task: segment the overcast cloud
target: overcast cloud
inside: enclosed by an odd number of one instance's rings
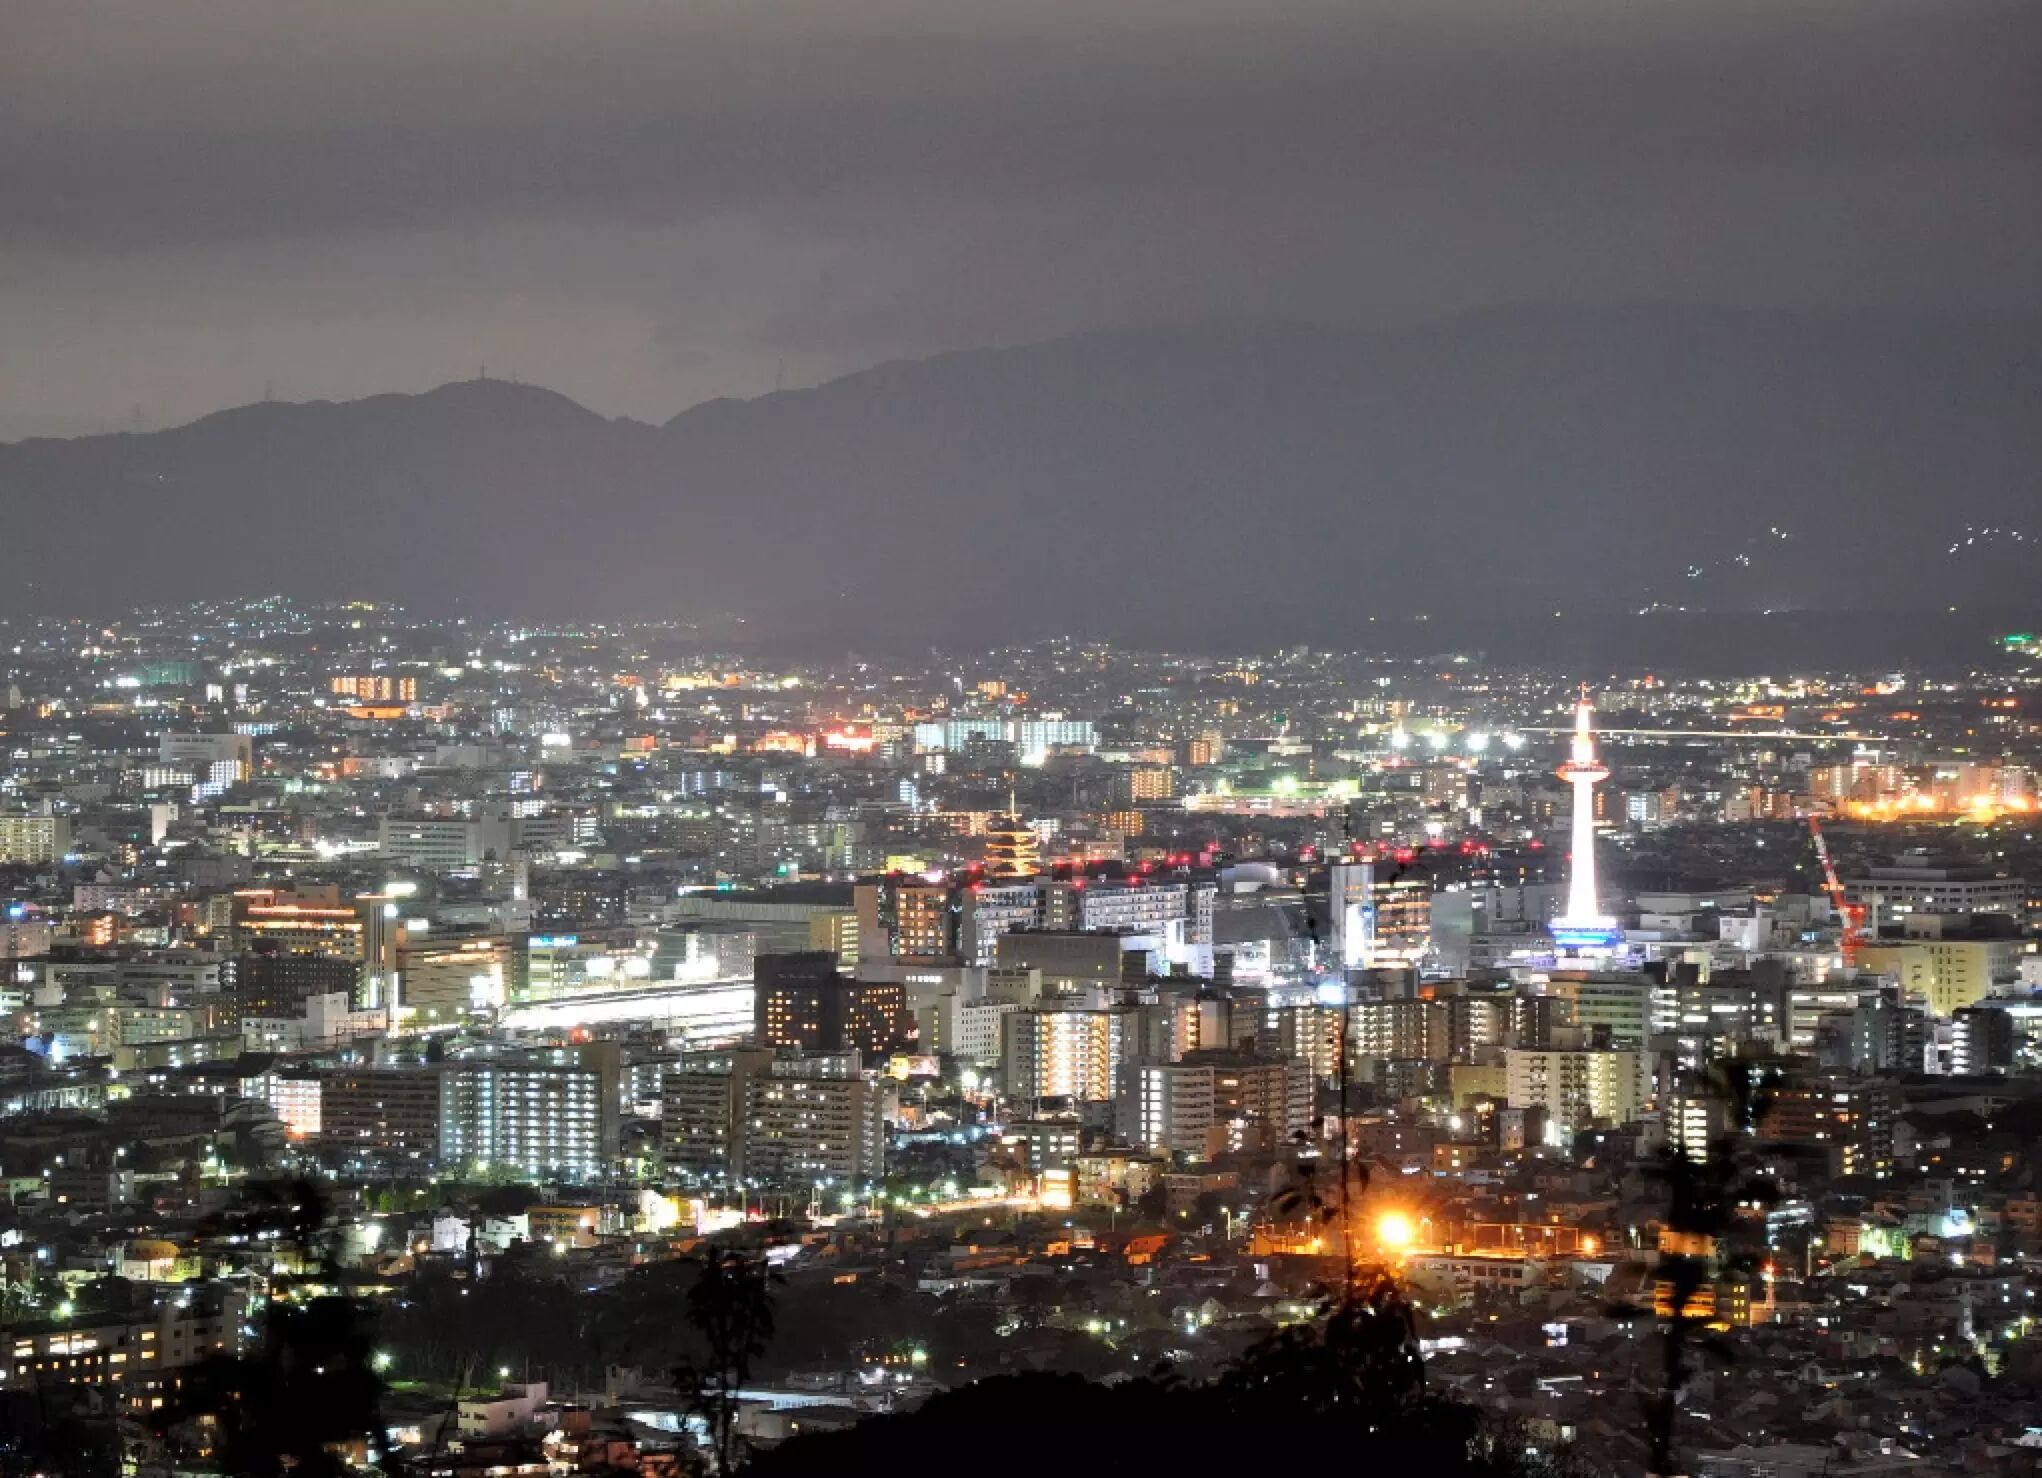
[[[160,425],[274,392],[294,399],[422,388],[488,368],[553,385],[603,412],[660,419],[701,398],[802,384],[891,357],[1158,319],[1257,316],[1384,324],[1521,299],[1994,309],[2042,305],[2042,7],[2029,0],[923,0],[0,0],[0,437]]]

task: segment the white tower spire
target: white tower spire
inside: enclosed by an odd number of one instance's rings
[[[1597,755],[1593,725],[1595,711],[1585,683],[1575,708],[1575,720],[1569,758],[1556,773],[1572,786],[1570,881],[1566,907],[1551,927],[1557,944],[1579,948],[1607,948],[1620,938],[1615,920],[1600,913],[1595,850],[1594,786],[1609,777],[1610,772]]]

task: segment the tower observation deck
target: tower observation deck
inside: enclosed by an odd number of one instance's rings
[[[1576,706],[1569,757],[1556,773],[1572,787],[1570,876],[1566,907],[1550,926],[1555,945],[1579,953],[1604,952],[1620,942],[1622,933],[1615,919],[1601,913],[1595,851],[1595,805],[1593,787],[1609,777],[1610,772],[1597,755],[1593,723],[1595,711],[1585,683]]]

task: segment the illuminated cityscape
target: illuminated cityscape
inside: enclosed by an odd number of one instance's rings
[[[751,1237],[781,1271],[780,1308],[807,1343],[770,1347],[739,1410],[761,1455],[825,1408],[839,1425],[1010,1369],[1016,1354],[1089,1377],[1160,1356],[1193,1379],[1215,1377],[1342,1266],[1389,1269],[1422,1308],[1428,1371],[1498,1419],[1528,1409],[1581,1452],[1634,1463],[1642,1436],[1609,1403],[1654,1381],[1657,1336],[1606,1311],[1622,1297],[1667,1307],[1665,1260],[1681,1243],[1650,1169],[1660,1151],[1700,1156],[1729,1123],[1708,1072],[1748,1068],[1766,1088],[1746,1135],[1778,1194],[1734,1228],[1758,1264],[1709,1251],[1694,1313],[1745,1357],[1689,1440],[1701,1458],[1770,1441],[1745,1397],[1814,1363],[1827,1381],[1893,1380],[1947,1420],[2004,1430],[1947,1361],[1997,1379],[2025,1354],[2042,1233],[2032,1179],[2042,1104],[2042,845],[2034,830],[2042,670],[2026,650],[1986,647],[1963,674],[1746,677],[1596,672],[1592,705],[1576,675],[1390,652],[1142,653],[1066,640],[902,662],[774,663],[686,647],[664,627],[488,625],[276,600],[8,627],[4,852],[6,1068],[10,1386],[107,1391],[134,1452],[210,1348],[254,1348],[262,1300],[291,1296],[287,1250],[237,1239],[217,1210],[292,1175],[320,1186],[391,1378],[380,1408],[400,1447],[564,1453],[584,1410],[647,1463],[689,1460],[689,1400],[668,1379],[664,1341],[618,1323],[711,1239]],[[507,1315],[508,1279],[538,1279],[637,1352],[623,1375]],[[1300,1212],[1277,1192],[1296,1166],[1346,1162],[1362,1178],[1339,1214]],[[429,1308],[516,1379],[470,1370],[411,1310]],[[1957,1439],[1926,1430],[1891,1437],[1924,1465]],[[451,1388],[478,1412],[429,1437]]]
[[[743,0],[0,0],[0,1478],[1031,1478],[1104,1464],[1167,1478],[1261,1478],[1310,1464],[1408,1478],[2042,1478],[2042,5],[2033,0]]]

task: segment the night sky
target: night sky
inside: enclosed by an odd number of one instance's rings
[[[241,401],[415,390],[488,370],[550,385],[607,414],[659,419],[702,399],[804,385],[885,359],[1133,323],[1247,318],[1374,327],[1511,301],[2001,310],[2042,304],[2042,9],[2029,0],[1327,0],[814,0],[552,0],[0,0],[0,437],[163,426]]]

